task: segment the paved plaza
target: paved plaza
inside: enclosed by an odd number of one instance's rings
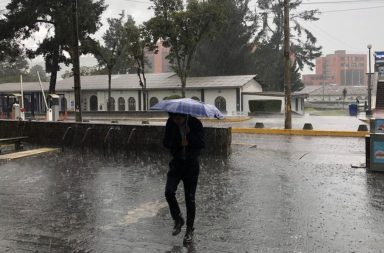
[[[370,173],[358,167],[365,162],[364,139],[244,135],[233,135],[233,153],[228,160],[203,156],[197,196],[198,207],[194,245],[187,249],[182,246],[182,235],[171,237],[172,224],[164,197],[164,187],[169,156],[144,155],[134,158],[115,157],[106,159],[97,154],[80,155],[80,151],[74,150],[0,164],[0,252],[88,252],[256,252],[381,252],[384,247],[384,174]],[[182,190],[178,196],[184,206]]]

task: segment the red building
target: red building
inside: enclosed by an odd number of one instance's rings
[[[320,57],[316,59],[316,74],[303,75],[303,82],[305,86],[316,85],[323,85],[332,84],[348,86],[358,86],[367,85],[366,73],[367,69],[367,56],[364,54],[347,54],[345,50],[339,50],[332,54],[328,55],[324,57]]]
[[[158,51],[156,54],[153,52],[146,52],[146,55],[148,63],[148,68],[150,73],[162,73],[171,72],[172,70],[168,61],[166,58],[169,54],[170,48],[167,48],[163,47],[161,43],[158,43]]]

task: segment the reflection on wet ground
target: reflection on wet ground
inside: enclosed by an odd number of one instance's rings
[[[171,237],[172,222],[163,196],[168,157],[158,157],[154,155],[143,155],[139,158],[124,159],[120,157],[106,159],[94,154],[81,156],[68,152],[21,160],[0,165],[0,252],[194,252],[380,252],[384,246],[384,174],[367,173],[364,169],[352,169],[351,164],[364,164],[364,139],[234,135],[234,142],[242,144],[233,146],[233,155],[227,160],[203,157],[197,197],[198,211],[196,225],[196,241],[191,249],[182,248],[182,236]],[[182,190],[177,196],[183,201]]]

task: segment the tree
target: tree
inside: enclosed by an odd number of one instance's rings
[[[38,49],[26,51],[31,59],[41,54],[45,59],[47,72],[51,73],[49,92],[55,93],[57,73],[60,69],[59,64],[63,63],[67,65],[71,64],[71,57],[66,57],[65,51],[71,56],[73,55],[72,40],[72,21],[71,17],[72,9],[67,0],[58,0],[54,1],[38,0],[31,1],[19,0],[13,0],[6,6],[5,21],[4,27],[7,32],[7,38],[15,38],[24,39],[31,38],[35,32],[39,32],[44,27],[48,29],[47,37],[38,44]],[[103,0],[81,0],[78,5],[79,15],[79,32],[81,44],[87,45],[86,41],[91,39],[89,35],[94,34],[101,25],[100,18],[102,13],[106,7]],[[88,49],[82,46],[82,53],[87,53]]]
[[[283,45],[284,30],[283,29],[284,20],[283,9],[283,0],[257,0],[257,21],[259,26],[259,30],[255,40],[255,52],[256,72],[259,76],[260,82],[264,84],[264,89],[269,90],[282,91],[284,82]],[[292,78],[293,90],[299,89],[302,85],[299,72],[307,65],[311,70],[314,67],[313,60],[321,55],[321,47],[316,46],[317,40],[313,34],[300,23],[304,21],[310,22],[318,20],[318,10],[313,10],[297,11],[303,0],[290,0],[290,13],[292,13],[290,19],[293,25],[291,35],[291,54],[295,56],[296,60],[295,64],[292,64]]]
[[[148,63],[145,54],[147,50],[146,47],[147,43],[144,39],[150,37],[146,33],[145,27],[136,25],[133,19],[129,19],[126,23],[124,27],[124,32],[125,42],[128,46],[127,55],[125,56],[129,59],[132,59],[134,65],[133,69],[135,69],[139,79],[139,84],[143,90],[143,106],[144,111],[148,109],[148,96],[146,87],[147,87],[146,79],[145,68]]]
[[[283,83],[284,85],[284,60],[283,53],[282,49],[276,52],[274,45],[270,43],[265,42],[263,43],[259,43],[257,49],[253,54],[253,61],[252,66],[254,69],[254,71],[257,75],[256,79],[262,86],[264,90],[269,91],[284,91]],[[304,84],[302,83],[301,78],[300,70],[297,66],[295,62],[291,70],[292,86],[292,91],[297,91],[303,88]]]
[[[28,73],[24,76],[23,77],[23,81],[26,82],[38,82],[39,80],[37,73],[38,71],[40,76],[40,77],[43,82],[49,81],[49,77],[48,77],[46,72],[42,65],[35,65],[29,69]]]
[[[0,20],[0,32],[1,30],[0,37],[0,62],[5,61],[12,61],[22,54],[23,53],[19,46],[19,45],[18,41],[13,38],[13,36],[11,36],[12,32],[10,28],[6,26],[6,20],[2,18]]]
[[[214,36],[204,36],[201,42],[197,48],[196,54],[191,65],[191,76],[208,76],[231,75],[235,75],[254,74],[255,72],[252,55],[253,45],[250,43],[255,32],[256,28],[256,23],[254,19],[255,15],[249,11],[249,0],[218,0],[216,4],[222,6],[223,16],[223,22],[214,26],[215,32]]]
[[[217,23],[220,18],[220,11],[215,1],[210,0],[206,1],[191,0],[187,1],[187,5],[185,9],[182,0],[152,0],[155,16],[145,23],[146,35],[146,39],[150,48],[155,50],[158,42],[160,41],[164,47],[170,47],[170,53],[168,59],[181,81],[181,89],[182,97],[185,97],[185,92],[187,80],[192,60],[201,39],[212,31],[212,23]]]
[[[106,69],[104,68],[102,68],[102,69],[97,66],[91,67],[85,66],[81,66],[80,69],[80,76],[84,76],[101,75],[106,75],[107,73]],[[74,76],[73,71],[71,71],[67,70],[61,77],[64,79],[70,78]]]
[[[126,55],[128,45],[125,44],[124,37],[124,23],[125,15],[123,11],[118,18],[112,18],[108,19],[109,28],[103,36],[104,46],[99,42],[94,45],[93,53],[97,60],[100,67],[105,67],[107,71],[108,77],[108,98],[107,107],[110,112],[111,108],[112,110],[110,101],[111,99],[111,86],[112,78],[113,71],[117,69],[116,67],[119,66],[120,71],[125,66],[125,74],[128,70],[129,66],[129,59]],[[131,16],[128,16],[128,22],[134,22]]]
[[[19,82],[20,80],[20,75],[21,75],[25,74],[28,68],[28,63],[24,57],[20,56],[19,56],[15,58],[9,56],[5,56],[3,60],[4,61],[0,61],[0,83],[13,82]]]

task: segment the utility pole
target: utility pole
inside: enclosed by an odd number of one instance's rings
[[[73,31],[72,29],[73,35],[73,64],[74,84],[75,102],[76,122],[82,122],[81,96],[81,92],[80,71],[79,46],[78,20],[78,9],[77,0],[72,0],[72,15]]]
[[[285,129],[292,129],[292,122],[291,101],[291,72],[290,49],[290,17],[289,13],[290,1],[288,0],[284,0],[284,66],[285,64],[284,71],[284,77],[285,99]]]

